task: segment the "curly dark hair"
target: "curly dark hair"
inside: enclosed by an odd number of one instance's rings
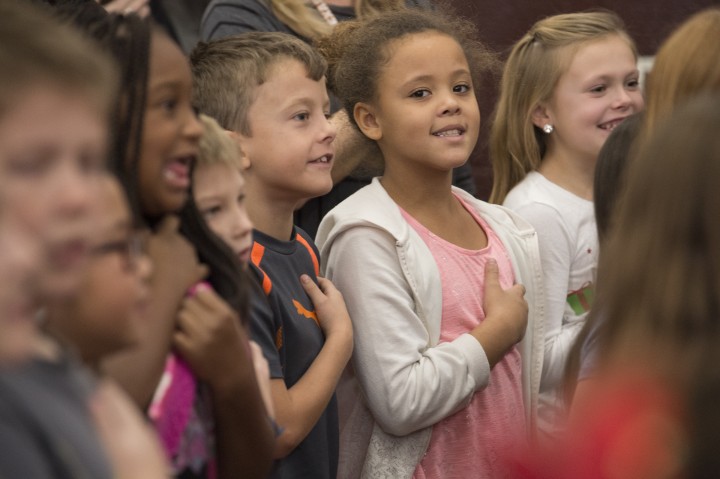
[[[378,79],[382,69],[390,59],[390,51],[388,47],[391,43],[408,35],[431,31],[446,35],[457,41],[466,56],[471,72],[475,89],[479,86],[483,78],[489,74],[495,76],[500,68],[500,62],[495,54],[477,38],[476,26],[468,20],[455,16],[444,7],[433,11],[426,11],[413,9],[383,13],[363,22],[357,21],[344,22],[336,26],[331,34],[317,40],[316,46],[328,62],[328,86],[340,99],[352,122],[357,126],[353,117],[354,105],[360,102],[370,102],[377,97]]]

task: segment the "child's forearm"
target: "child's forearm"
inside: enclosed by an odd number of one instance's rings
[[[289,454],[307,435],[315,425],[326,408],[334,392],[341,375],[352,353],[352,332],[346,333],[337,330],[332,336],[328,337],[322,349],[312,364],[299,381],[288,390],[282,379],[272,380],[272,393],[276,411],[277,421],[284,432],[277,439],[275,450],[275,457],[280,458]]]
[[[250,361],[241,361],[240,368],[233,381],[225,381],[221,384],[211,385],[217,444],[217,455],[219,478],[266,478],[272,466],[274,442],[274,432],[269,418],[264,406]]]
[[[475,328],[470,333],[481,345],[486,355],[491,368],[495,366],[505,355],[521,338],[516,332],[499,322],[485,321]]]

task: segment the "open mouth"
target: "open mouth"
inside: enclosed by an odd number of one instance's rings
[[[188,156],[180,157],[173,160],[167,164],[163,171],[163,177],[171,184],[178,187],[185,188],[189,187],[190,181],[190,171],[196,156],[190,155]]]
[[[624,121],[624,118],[620,118],[622,119],[618,119],[607,122],[600,125],[599,124],[599,128],[600,128],[607,131],[611,131],[615,129],[615,127],[616,127]]]
[[[454,128],[441,130],[433,133],[432,132],[433,136],[442,137],[456,137],[461,136],[465,133],[465,129],[457,127]]]
[[[310,161],[310,163],[315,164],[326,164],[331,162],[334,155],[328,154],[314,160]]]

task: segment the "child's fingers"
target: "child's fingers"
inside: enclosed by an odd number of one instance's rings
[[[188,304],[197,304],[203,307],[213,309],[221,309],[225,304],[224,300],[211,288],[199,289],[184,301]]]
[[[318,304],[315,302],[321,300],[325,296],[323,292],[317,284],[307,275],[303,274],[300,278],[301,283],[303,287],[313,303],[314,304]]]
[[[172,344],[173,348],[177,351],[182,358],[189,362],[193,356],[194,348],[194,343],[191,337],[181,331],[176,331],[172,337]]]
[[[186,298],[182,304],[181,314],[185,314],[197,319],[194,321],[202,321],[202,326],[206,329],[211,329],[221,327],[225,322],[238,323],[237,315],[228,304],[213,291],[203,291],[190,298]]]
[[[318,277],[318,284],[321,290],[325,295],[329,295],[333,292],[338,291],[334,284],[328,279],[323,277]]]
[[[499,269],[496,261],[492,258],[487,261],[485,268],[485,282],[486,288],[493,287],[500,288],[499,277]]]
[[[524,297],[526,292],[526,288],[521,284],[515,284],[507,291],[511,291],[518,294],[520,297]]]
[[[189,338],[198,337],[204,331],[203,315],[197,313],[197,312],[187,308],[183,308],[178,315],[177,324],[177,329],[186,334]]]

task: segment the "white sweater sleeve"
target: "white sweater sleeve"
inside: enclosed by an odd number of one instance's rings
[[[427,427],[443,419],[466,405],[475,391],[487,386],[490,370],[487,358],[479,342],[468,334],[461,335],[456,340],[431,347],[427,329],[417,312],[411,289],[401,267],[394,239],[384,231],[369,227],[354,227],[334,240],[325,262],[326,275],[343,294],[353,323],[355,346],[353,357],[354,368],[374,418],[385,432],[399,436]]]
[[[515,210],[534,226],[537,232],[545,287],[545,350],[541,383],[541,390],[554,389],[560,385],[565,368],[568,353],[582,326],[584,317],[579,318],[574,315],[567,314],[566,301],[572,264],[575,253],[577,232],[571,230],[557,211],[548,205],[540,203],[529,203]]]

